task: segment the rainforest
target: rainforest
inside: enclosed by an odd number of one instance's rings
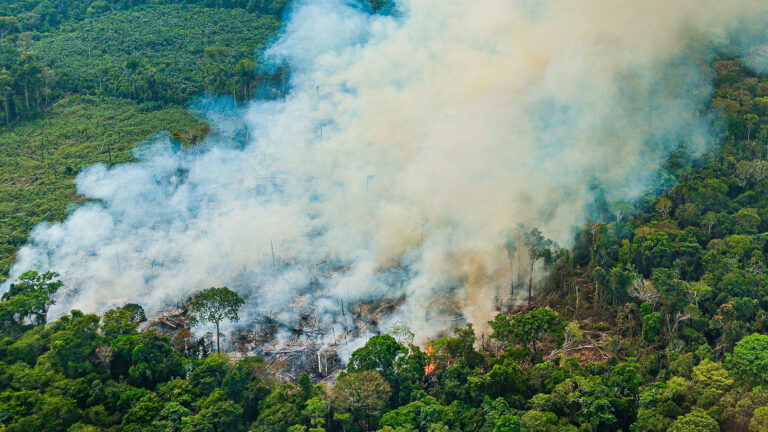
[[[761,1],[607,0],[127,0],[0,0],[0,432],[642,432],[768,432],[768,5]]]

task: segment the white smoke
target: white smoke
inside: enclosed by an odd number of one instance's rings
[[[706,40],[722,40],[743,21],[768,11],[766,1],[665,0],[627,1],[605,0],[400,0],[397,16],[372,15],[346,0],[316,0],[295,3],[282,35],[266,55],[266,60],[291,66],[290,92],[284,100],[254,101],[241,113],[250,137],[244,147],[212,139],[197,150],[183,150],[160,138],[137,151],[137,162],[108,168],[100,164],[84,170],[77,179],[78,192],[92,199],[62,223],[39,225],[19,253],[10,280],[31,267],[59,271],[69,287],[52,311],[53,317],[74,308],[92,312],[128,301],[140,302],[152,313],[205,287],[228,285],[247,297],[246,319],[265,313],[290,321],[293,306],[312,305],[325,327],[341,325],[341,303],[405,295],[406,301],[391,319],[405,319],[422,338],[451,325],[450,317],[440,313],[447,298],[462,305],[466,319],[481,324],[491,318],[495,296],[508,288],[511,277],[504,234],[521,222],[538,227],[549,237],[568,245],[572,229],[587,220],[592,184],[600,184],[612,200],[633,200],[643,191],[666,154],[682,143],[694,152],[706,148],[715,137],[700,108],[710,95],[710,77],[701,61]]]

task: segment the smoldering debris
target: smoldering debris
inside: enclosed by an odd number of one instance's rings
[[[346,345],[362,337],[381,333],[380,320],[389,315],[404,303],[405,299],[401,297],[395,299],[383,298],[347,304],[345,314],[348,318],[337,325],[329,327],[323,327],[315,315],[316,311],[309,309],[303,311],[287,322],[280,322],[268,314],[260,317],[249,325],[236,329],[233,338],[236,343],[235,350],[241,356],[258,356],[268,361],[282,364],[287,377],[295,379],[302,373],[307,373],[314,381],[319,381],[335,373],[344,366],[347,355],[339,351]]]
[[[302,373],[306,373],[316,382],[322,381],[343,369],[347,355],[339,351],[348,344],[362,337],[381,333],[380,320],[394,312],[406,300],[401,297],[394,299],[383,298],[347,304],[344,314],[349,318],[338,325],[327,328],[322,326],[311,307],[298,311],[290,320],[280,321],[268,311],[262,315],[258,315],[248,322],[242,322],[228,331],[230,356],[235,359],[257,356],[274,365],[274,370],[279,371],[283,378],[296,381]],[[144,327],[145,331],[151,330],[175,340],[181,331],[182,340],[190,329],[189,320],[191,313],[190,302],[179,307],[169,308],[149,320]],[[186,344],[205,345],[205,341],[194,340]]]
[[[179,307],[169,309],[148,320],[144,328],[146,330],[151,330],[156,332],[161,335],[167,336],[172,338],[178,331],[184,328],[189,328],[189,320],[191,313],[190,303],[188,302]]]

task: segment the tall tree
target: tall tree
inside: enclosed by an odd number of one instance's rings
[[[244,302],[238,294],[226,287],[211,287],[194,295],[192,301],[192,306],[193,314],[190,321],[193,325],[200,323],[214,323],[216,328],[217,352],[220,352],[220,323],[226,319],[233,321],[239,320],[238,313]]]
[[[546,257],[549,252],[549,248],[553,245],[552,241],[544,237],[538,228],[533,228],[531,231],[524,234],[524,243],[529,255],[529,273],[528,296],[528,305],[531,305],[532,301],[532,288],[534,268],[537,261]]]

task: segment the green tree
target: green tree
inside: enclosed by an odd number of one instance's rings
[[[149,423],[159,414],[163,407],[162,401],[153,393],[147,392],[140,398],[132,403],[129,409],[127,409],[123,418],[123,424],[145,424]]]
[[[117,338],[119,336],[134,333],[142,321],[146,321],[146,317],[143,308],[136,304],[128,304],[124,306],[107,311],[102,319],[102,323],[101,328],[104,335],[111,339]]]
[[[255,63],[251,60],[246,58],[239,61],[236,65],[235,70],[241,94],[242,101],[251,98],[251,91],[255,75]]]
[[[547,337],[556,342],[562,339],[566,323],[564,319],[556,312],[547,306],[546,308],[538,308],[530,312],[518,314],[511,320],[507,316],[499,314],[489,324],[493,330],[491,337],[507,344],[518,343],[528,348],[534,360],[539,356],[539,343],[543,337]]]
[[[693,368],[692,378],[695,385],[694,390],[697,396],[697,401],[700,406],[707,408],[717,404],[722,396],[732,388],[734,381],[720,363],[712,362],[708,360],[703,360],[699,365]]]
[[[225,354],[214,354],[198,360],[195,365],[194,369],[190,375],[188,380],[191,385],[194,392],[197,396],[206,396],[222,385],[230,370],[228,359]]]
[[[335,410],[341,413],[349,413],[358,421],[359,427],[369,431],[371,424],[376,424],[383,413],[390,395],[390,387],[377,371],[366,370],[345,375],[339,378],[331,392],[331,404]]]
[[[753,234],[758,232],[761,221],[760,217],[756,209],[750,208],[743,208],[733,215],[732,219],[734,226],[734,231],[737,233]]]
[[[759,407],[754,410],[753,416],[749,424],[749,432],[768,432],[768,407]]]
[[[300,418],[301,412],[303,408],[299,390],[296,386],[289,384],[282,384],[273,390],[264,400],[260,405],[260,412],[257,419],[252,426],[251,431],[260,432],[283,432],[296,423],[296,420]]]
[[[323,428],[325,425],[325,421],[328,410],[326,401],[318,397],[312,397],[306,401],[304,411],[301,413],[310,420],[309,421],[312,430],[317,430]]]
[[[175,432],[180,432],[183,418],[192,416],[192,412],[182,405],[176,402],[168,402],[163,407],[161,411],[159,412],[153,425],[164,431]]]
[[[201,418],[203,422],[212,426],[214,431],[219,432],[234,432],[238,430],[242,422],[243,409],[232,401],[227,399],[221,389],[216,390],[203,400],[199,402],[200,412],[196,415]]]
[[[88,7],[87,12],[90,15],[96,15],[110,11],[110,5],[106,1],[98,0],[95,1]]]
[[[28,271],[20,275],[16,283],[11,284],[8,291],[2,295],[2,301],[11,301],[16,309],[17,316],[21,319],[28,318],[35,325],[42,325],[46,323],[48,310],[56,301],[53,295],[62,287],[63,283],[58,278],[60,274],[53,272],[46,272],[41,274],[35,271]]]
[[[268,396],[274,386],[274,379],[268,370],[265,362],[261,359],[257,357],[248,357],[237,362],[229,373],[227,373],[221,384],[221,388],[226,392],[226,396],[243,407],[245,421],[249,423],[253,421],[258,417],[260,402]],[[210,355],[208,358],[215,357]],[[198,382],[202,381],[198,378]]]
[[[407,349],[396,341],[392,336],[385,334],[371,337],[362,348],[355,350],[352,354],[348,363],[347,370],[351,372],[366,370],[374,370],[379,372],[387,381],[391,386],[394,382],[395,368],[395,362],[399,357],[408,353]]]
[[[159,335],[153,331],[149,331],[141,335],[131,353],[131,361],[132,365],[128,370],[130,382],[135,385],[147,388],[155,388],[158,384],[169,380],[174,377],[183,376],[184,370],[180,355],[171,347],[169,338]]]
[[[2,98],[4,109],[6,124],[9,124],[11,120],[11,111],[10,111],[12,100],[14,81],[13,75],[6,69],[2,69],[0,72],[0,98]]]
[[[555,426],[557,418],[553,413],[543,413],[539,411],[528,411],[520,417],[520,432],[555,432]]]
[[[510,400],[517,395],[523,395],[527,389],[527,375],[525,370],[511,360],[506,360],[502,363],[496,363],[486,375],[487,379],[487,394],[493,398],[504,397]]]
[[[205,323],[214,323],[216,328],[217,352],[220,352],[220,324],[223,320],[238,321],[238,313],[244,302],[238,294],[226,287],[211,287],[194,295],[192,301],[192,308],[193,314],[190,318],[190,324],[195,325]]]
[[[77,310],[72,310],[69,315],[65,315],[45,329],[45,334],[49,335],[48,342],[50,349],[50,358],[54,366],[68,377],[74,378],[86,375],[94,370],[93,360],[97,348],[103,345],[103,339],[98,333],[99,318],[95,315],[86,315]]]
[[[720,432],[720,428],[718,422],[701,410],[694,410],[694,411],[684,416],[680,416],[677,420],[674,421],[669,429],[669,432]]]
[[[763,385],[768,384],[768,335],[752,334],[740,340],[736,345],[732,353],[728,357],[728,364],[735,370],[736,376],[745,381],[757,385]]]
[[[747,129],[748,133],[747,138],[748,142],[751,138],[751,134],[754,129],[758,124],[760,120],[759,116],[758,116],[754,114],[747,114],[745,117],[745,122]]]
[[[498,398],[494,400],[487,399],[482,403],[481,407],[484,418],[482,420],[483,424],[480,430],[483,432],[521,432],[521,423],[518,416],[514,415],[507,402],[503,398]]]

